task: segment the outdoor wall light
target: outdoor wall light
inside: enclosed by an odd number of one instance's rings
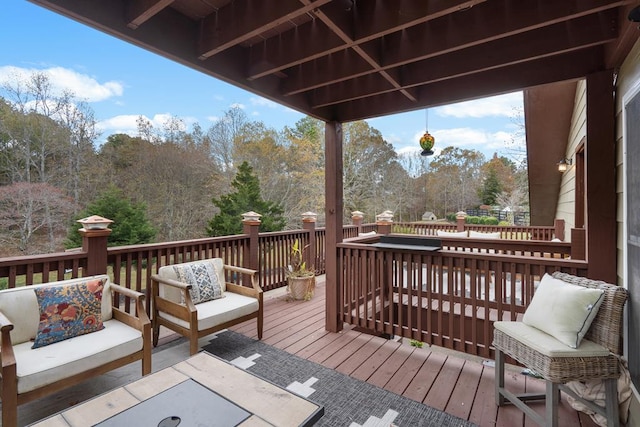
[[[566,172],[568,168],[572,163],[572,159],[568,158],[564,158],[557,163],[558,171],[562,173]]]

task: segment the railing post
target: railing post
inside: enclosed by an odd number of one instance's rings
[[[456,213],[456,219],[457,231],[460,232],[465,231],[466,216],[467,216],[466,212],[462,211],[460,211]]]
[[[390,234],[392,230],[393,216],[392,212],[387,210],[380,214],[376,216],[376,220],[377,232],[379,234]]]
[[[308,247],[306,254],[303,250],[303,259],[307,266],[308,270],[315,270],[317,255],[316,234],[315,234],[317,214],[313,212],[306,212],[302,214],[302,228],[308,231]]]
[[[565,241],[565,220],[563,219],[555,219],[554,222],[554,228],[555,228],[554,232],[555,238],[556,238],[562,241]]]
[[[571,228],[571,259],[578,260],[586,260],[586,232],[584,228]]]
[[[357,227],[358,235],[363,231],[361,230],[364,213],[356,210],[356,211],[351,212],[352,217],[351,215],[352,224]]]
[[[87,259],[86,276],[98,275],[107,273],[107,240],[112,231],[108,227],[112,220],[94,215],[77,221],[84,226],[78,230],[82,238],[82,249],[87,255]]]
[[[249,245],[244,247],[243,262],[243,267],[258,270],[259,268],[259,228],[261,223],[260,218],[262,215],[252,211],[242,214],[243,220],[243,233],[249,235]]]

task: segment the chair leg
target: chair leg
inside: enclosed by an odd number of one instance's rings
[[[155,321],[152,320],[152,337],[153,347],[155,347],[158,345],[159,335],[159,324]]]
[[[190,336],[190,355],[193,355],[197,353],[199,348],[198,341],[198,334],[192,331],[191,335]]]
[[[504,397],[500,391],[504,386],[504,353],[500,350],[496,349],[495,356],[495,401],[498,406],[502,406],[506,403]]]
[[[607,423],[607,427],[619,427],[619,407],[617,385],[617,378],[605,379],[605,408]]]
[[[545,418],[547,427],[558,427],[558,406],[560,394],[559,391],[558,384],[554,383],[550,381],[546,381],[545,409]]]

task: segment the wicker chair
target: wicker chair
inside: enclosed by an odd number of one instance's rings
[[[559,390],[567,393],[607,419],[608,426],[619,426],[619,417],[617,380],[620,375],[618,356],[621,352],[621,341],[623,310],[627,297],[627,291],[623,288],[600,281],[592,280],[555,271],[552,276],[563,281],[587,287],[604,289],[604,300],[584,339],[577,349],[566,347],[567,351],[561,351],[562,356],[558,357],[558,352],[548,351],[539,344],[542,340],[529,345],[525,344],[518,329],[525,328],[535,329],[518,322],[494,322],[494,345],[496,351],[495,396],[497,405],[501,406],[506,403],[512,403],[541,426],[558,427],[558,403],[560,399]],[[546,394],[523,394],[517,395],[504,388],[504,371],[505,355],[509,356],[521,364],[542,376],[546,383]],[[586,401],[566,387],[566,383],[571,381],[600,379],[605,381],[606,397],[605,408]],[[526,401],[545,399],[545,413],[544,417],[533,410]],[[546,335],[547,339],[555,340],[553,337]]]

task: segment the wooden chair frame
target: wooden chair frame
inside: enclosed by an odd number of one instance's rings
[[[257,271],[250,269],[224,264],[224,270],[236,273],[249,281],[251,286],[244,286],[234,283],[226,282],[226,291],[258,299],[259,309],[255,312],[203,330],[198,330],[197,305],[193,303],[190,294],[191,285],[174,280],[161,277],[157,274],[152,275],[151,280],[153,303],[152,317],[153,345],[157,347],[161,325],[189,339],[190,343],[190,355],[196,354],[198,350],[198,339],[254,318],[257,320],[257,330],[258,338],[262,340],[263,326],[263,291],[258,285],[256,277]],[[181,291],[185,304],[180,304],[160,296],[159,284],[175,287]],[[186,328],[158,315],[161,311],[188,323]]]
[[[142,293],[111,283],[109,288],[114,295],[113,301],[119,301],[114,297],[119,294],[132,298],[135,302],[136,315],[125,312],[116,306],[112,306],[112,315],[114,319],[142,331],[143,348],[136,352],[98,367],[68,377],[53,383],[22,394],[18,394],[17,387],[17,368],[10,333],[14,326],[1,312],[0,314],[1,348],[0,357],[2,377],[2,388],[1,392],[2,408],[2,426],[13,427],[17,425],[17,406],[54,393],[82,382],[89,378],[101,375],[115,369],[129,364],[137,360],[141,360],[143,377],[151,372],[151,323],[146,313],[143,302],[145,297]]]

